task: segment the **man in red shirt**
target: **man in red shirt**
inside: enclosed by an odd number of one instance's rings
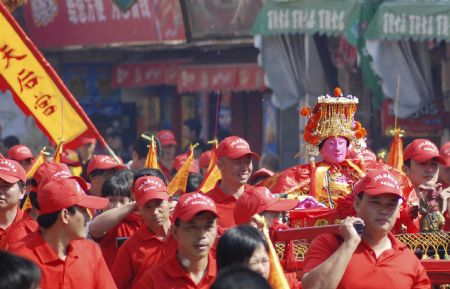
[[[0,159],[0,243],[13,224],[17,223],[23,218],[24,214],[19,207],[20,200],[24,197],[25,191],[26,174],[23,168],[16,161],[8,159]]]
[[[178,288],[193,289],[209,289],[217,274],[216,261],[210,251],[215,241],[217,234],[217,212],[216,207],[213,201],[205,195],[198,193],[186,193],[181,196],[176,206],[172,217],[173,227],[173,236],[178,241],[177,251],[164,261],[157,266],[143,273],[132,288],[135,289],[170,289]]]
[[[169,181],[170,181],[173,168],[173,164],[175,159],[177,146],[178,145],[175,137],[172,131],[168,130],[162,130],[157,133],[157,138],[161,144],[162,150],[162,154],[161,158],[159,158],[158,162],[161,170],[164,174]]]
[[[398,217],[403,197],[398,181],[392,174],[385,170],[372,170],[354,186],[354,207],[358,217],[348,217],[341,223],[339,235],[325,234],[318,236],[311,245],[305,258],[304,275],[302,279],[303,288],[363,288],[370,289],[392,287],[400,289],[413,288],[430,288],[430,281],[424,269],[415,255],[404,244],[394,237],[391,231]],[[360,236],[354,227],[356,223],[363,224],[365,228]]]
[[[51,180],[62,178],[73,178],[81,180],[81,184],[89,185],[77,177],[72,177],[69,168],[64,164],[60,163],[46,162],[40,166],[34,175],[31,181],[30,191],[28,196],[32,207],[29,212],[24,214],[23,218],[18,222],[11,226],[11,227],[0,242],[0,248],[7,249],[14,243],[20,240],[32,232],[37,231],[39,226],[35,219],[38,215],[39,208],[37,202],[37,195],[38,187],[41,187]],[[89,188],[86,186],[85,190]]]
[[[86,223],[89,216],[86,209],[102,209],[108,204],[107,199],[86,195],[77,181],[73,179],[58,179],[48,183],[39,191],[38,202],[40,209],[40,215],[37,220],[41,231],[34,232],[11,247],[12,252],[29,259],[36,263],[41,268],[42,276],[40,287],[45,289],[54,288],[68,288],[105,289],[116,288],[99,248],[94,242],[84,239]]]
[[[7,154],[7,158],[17,161],[22,167],[25,171],[28,171],[31,166],[34,159],[34,156],[29,147],[19,144],[14,146],[9,149]]]
[[[439,164],[445,164],[445,160],[440,156],[438,148],[434,143],[427,139],[416,139],[405,148],[404,153],[404,163],[403,170],[411,182],[415,192],[410,194],[407,202],[417,209],[415,215],[412,214],[414,224],[419,231],[429,232],[439,230],[434,228],[442,228],[444,224],[445,220],[440,211],[439,202],[446,203],[448,198],[442,199],[443,195],[439,196],[442,190],[442,185],[438,183],[439,169]],[[433,223],[428,223],[427,219],[434,219]],[[437,208],[432,209],[433,203],[437,204]],[[424,216],[429,215],[429,218],[424,218]],[[421,216],[418,215],[420,209]]]
[[[152,267],[165,256],[171,255],[176,249],[176,243],[171,235],[168,236],[170,227],[169,210],[169,197],[167,193],[167,188],[163,181],[159,178],[154,176],[143,176],[136,180],[133,189],[139,211],[144,221],[144,223],[133,236],[124,243],[119,250],[115,259],[111,272],[118,289],[126,289],[131,287],[135,280],[137,280],[144,271]]]
[[[224,228],[228,228],[235,225],[233,211],[237,200],[244,192],[254,189],[254,187],[246,184],[251,175],[253,170],[252,157],[258,159],[259,157],[256,153],[252,152],[248,143],[242,138],[235,136],[231,136],[224,139],[219,145],[216,151],[217,165],[221,173],[221,180],[217,182],[216,186],[206,194],[216,203],[219,218],[218,225]]]
[[[96,196],[100,196],[101,192],[102,186],[107,177],[112,176],[116,171],[127,168],[123,164],[119,164],[113,157],[106,155],[95,155],[89,162],[87,169],[87,175],[90,182],[92,186],[89,192],[90,195]]]

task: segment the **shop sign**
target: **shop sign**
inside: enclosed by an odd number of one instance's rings
[[[186,42],[185,33],[179,0],[141,0],[136,2],[127,12],[123,12],[118,6],[111,1],[105,0],[63,0],[59,1],[49,0],[31,0],[25,7],[25,18],[28,30],[28,34],[39,48],[57,48],[75,46],[95,46],[124,44],[173,43]]]
[[[398,117],[398,127],[405,131],[405,136],[414,138],[419,137],[433,137],[442,135],[443,131],[446,127],[447,119],[446,119],[448,112],[445,112],[443,104],[436,102],[425,106],[408,118],[404,119]],[[383,134],[386,136],[391,137],[390,131],[394,128],[395,123],[394,114],[394,106],[392,100],[384,100],[382,104],[382,109],[381,113]]]
[[[162,85],[176,85],[177,83],[178,71],[179,63],[143,63],[139,64],[122,64],[114,68],[113,73],[113,87],[138,87]]]
[[[256,64],[251,64],[247,65],[243,64],[241,65],[228,65],[206,66],[188,66],[180,68],[178,77],[177,88],[179,92],[198,91],[227,90],[232,90],[236,91],[245,90],[265,90],[264,79],[264,74],[262,69]]]

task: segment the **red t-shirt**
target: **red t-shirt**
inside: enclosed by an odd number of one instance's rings
[[[35,219],[26,213],[24,213],[22,219],[16,223],[10,226],[8,230],[1,240],[0,243],[0,249],[7,250],[13,244],[19,241],[31,233],[38,230],[39,226]]]
[[[397,239],[390,232],[388,236],[392,244],[392,248],[383,252],[377,259],[375,253],[363,239],[354,253],[338,286],[337,289],[350,288],[355,288],[376,289],[390,287],[398,289],[424,288],[431,288],[430,281],[423,266],[411,250],[404,244]],[[344,240],[338,236],[330,234],[324,234],[317,237],[310,246],[305,257],[304,273],[309,272],[330,257],[339,247]]]
[[[115,259],[112,268],[111,273],[118,289],[126,289],[131,287],[135,280],[139,278],[143,272],[150,268],[165,257],[173,255],[177,248],[177,243],[173,237],[169,235],[166,240],[162,240],[148,230],[148,228],[143,224],[137,232],[121,246]]]
[[[11,225],[6,228],[0,228],[0,243],[1,243],[3,239],[8,232],[12,227],[15,224],[20,221],[23,217],[25,213],[17,206],[17,212],[15,217]]]
[[[31,260],[39,266],[42,272],[40,287],[44,289],[60,288],[69,289],[73,288],[94,289],[112,289],[117,288],[107,267],[98,245],[91,241],[83,239],[72,241],[67,248],[67,255],[65,261],[61,260],[46,241],[41,237],[39,232],[34,232],[20,241],[11,246],[10,251]]]
[[[109,269],[112,269],[114,259],[117,254],[119,247],[118,248],[116,237],[131,237],[139,228],[143,223],[143,219],[136,210],[127,215],[119,224],[112,228],[101,238],[92,238],[97,242],[98,242],[102,251],[104,258]]]
[[[218,181],[215,187],[207,193],[207,196],[211,198],[216,204],[217,210],[219,217],[218,221],[218,225],[225,229],[236,226],[234,218],[234,208],[237,200],[234,196],[225,194],[219,187],[221,181]],[[254,187],[250,185],[244,185],[244,193],[248,191],[253,189]]]
[[[176,252],[169,259],[149,270],[145,271],[141,277],[137,280],[135,284],[131,289],[177,289],[181,288],[186,289],[209,289],[215,279],[217,272],[216,261],[211,252],[208,257],[208,264],[207,271],[203,278],[197,286],[190,277],[189,273],[184,269],[178,260]]]

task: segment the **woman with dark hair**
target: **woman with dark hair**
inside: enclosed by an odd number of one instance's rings
[[[272,288],[266,279],[259,274],[254,271],[247,268],[243,266],[234,266],[222,270],[210,288],[213,289],[272,289]]]
[[[249,225],[243,225],[227,230],[222,236],[219,241],[217,249],[217,264],[219,272],[224,269],[233,266],[243,265],[260,274],[266,279],[268,278],[270,270],[269,249],[268,244],[261,232],[257,229]]]
[[[0,270],[1,274],[0,283],[0,289],[34,289],[38,288],[41,276],[41,273],[39,267],[31,261],[22,257],[17,256],[4,251],[0,251]]]

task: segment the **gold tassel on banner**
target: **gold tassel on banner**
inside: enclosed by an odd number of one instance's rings
[[[187,192],[186,191],[187,182],[189,174],[189,169],[193,160],[194,160],[194,149],[200,144],[196,143],[195,145],[191,145],[189,153],[189,155],[186,161],[183,165],[175,175],[167,186],[168,193],[169,197],[178,192],[183,193]]]
[[[404,134],[404,131],[398,127],[398,103],[400,84],[400,76],[398,76],[397,87],[397,92],[395,104],[395,112],[394,129],[390,131],[390,132],[393,137],[387,157],[386,164],[391,166],[398,170],[402,171],[403,161],[403,143],[402,138]]]
[[[145,139],[150,141],[149,150],[145,161],[144,168],[160,169],[159,166],[158,162],[157,155],[156,141],[153,134],[151,137],[150,137],[144,134],[141,134],[141,137]]]
[[[214,140],[207,142],[213,144],[213,146],[211,158],[208,166],[207,173],[206,173],[202,182],[200,185],[198,190],[203,193],[206,193],[213,189],[218,181],[221,179],[221,173],[216,164],[216,148],[217,150],[218,143],[217,139],[214,139]]]

